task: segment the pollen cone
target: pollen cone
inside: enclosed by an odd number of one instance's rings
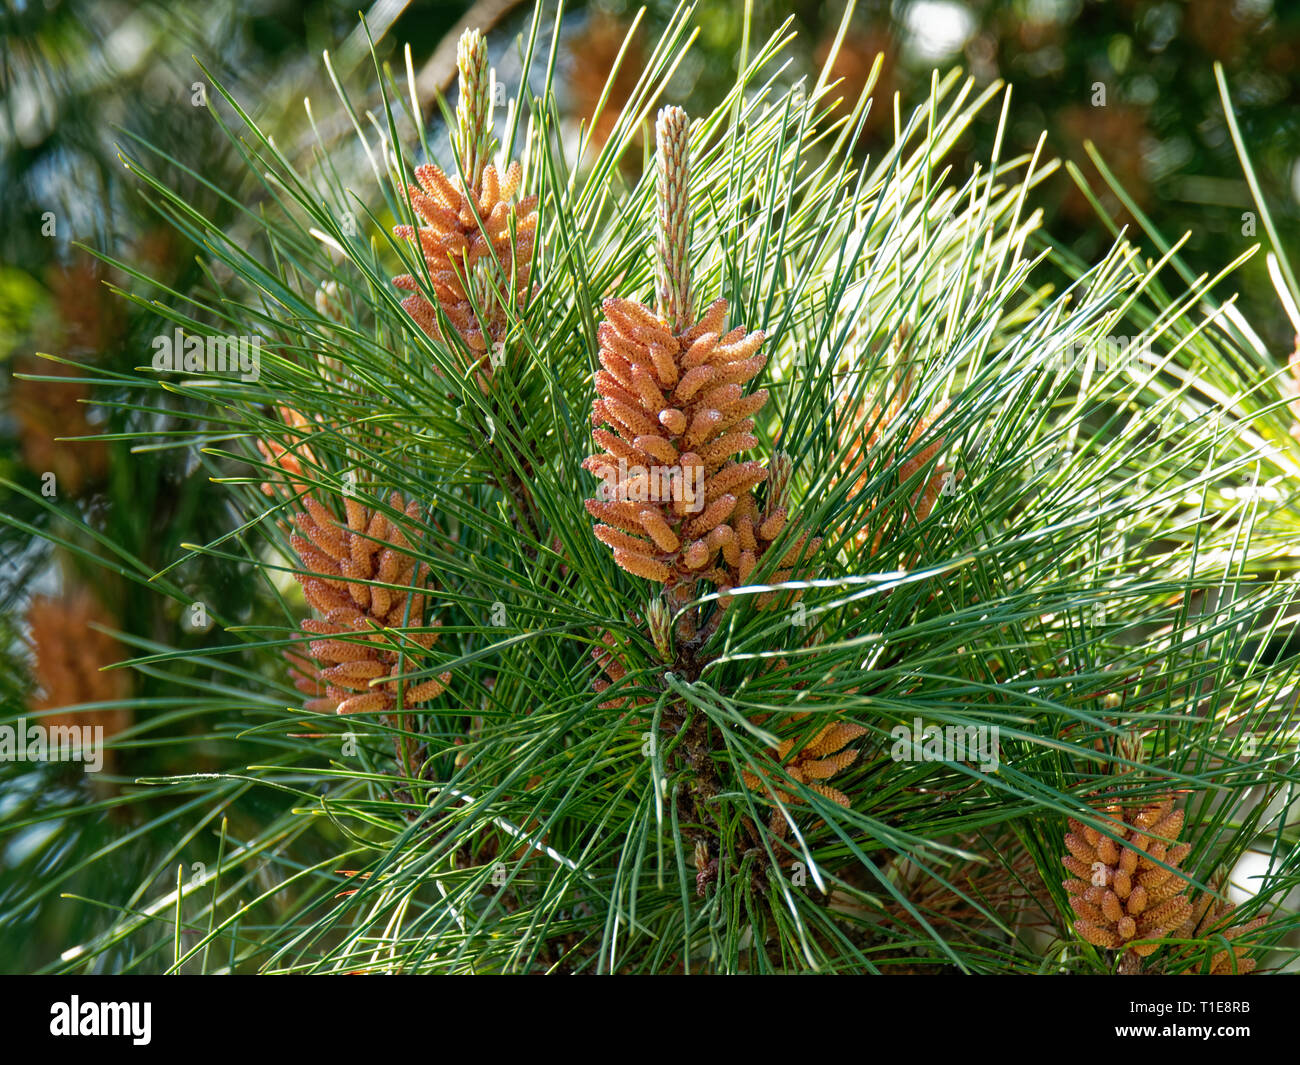
[[[761,463],[738,458],[757,444],[752,417],[769,399],[766,390],[746,392],[745,386],[763,368],[767,357],[759,352],[765,334],[726,326],[727,301],[716,300],[692,326],[675,334],[667,320],[639,302],[607,298],[598,332],[600,363],[592,412],[593,438],[603,450],[587,458],[582,466],[604,481],[596,497],[586,502],[597,538],[612,548],[617,564],[634,575],[669,586],[692,585],[702,578],[723,589],[744,583],[760,557],[783,530],[788,519],[784,505],[760,511],[752,492],[770,473]],[[808,546],[804,535],[787,552],[790,567]]]
[[[430,293],[461,340],[475,357],[474,370],[485,391],[493,367],[501,363],[508,322],[507,307],[522,310],[531,292],[530,281],[537,226],[536,195],[516,200],[523,177],[520,165],[512,161],[503,174],[488,159],[494,152],[492,78],[486,42],[478,30],[469,29],[462,36],[458,45],[459,97],[453,146],[463,178],[430,164],[415,168],[416,185],[408,187],[411,206],[423,225],[394,227],[396,238],[417,243],[428,277],[406,274],[393,279],[396,286],[413,294],[402,301],[406,310],[428,335],[442,337]]]
[[[258,449],[265,461],[285,474],[283,479],[266,481],[260,486],[263,493],[274,498],[307,495],[310,489],[304,480],[307,475],[304,470],[303,459],[310,466],[317,462],[310,446],[305,442],[316,427],[305,417],[288,406],[278,407],[278,412],[287,430],[276,437],[256,441]]]
[[[1073,877],[1063,882],[1076,917],[1074,924],[1075,933],[1092,944],[1108,950],[1126,950],[1143,959],[1159,949],[1159,940],[1170,935],[1192,915],[1192,907],[1185,895],[1188,884],[1177,868],[1190,851],[1190,844],[1176,842],[1183,825],[1183,811],[1174,809],[1174,798],[1168,798],[1135,807],[1110,802],[1102,810],[1112,829],[1109,836],[1072,818],[1064,841],[1068,853],[1062,860]]]
[[[854,540],[860,546],[870,541],[869,557],[879,553],[891,525],[895,534],[906,524],[922,524],[929,518],[946,483],[954,483],[961,478],[961,470],[954,473],[940,460],[912,490],[904,505],[890,504],[874,523],[876,530],[873,536],[865,526],[855,533]],[[892,394],[888,402],[876,403],[863,411],[860,418],[849,419],[849,431],[852,435],[846,454],[846,468],[855,469],[862,467],[874,450],[879,448],[912,393],[913,374],[909,371],[894,375]],[[918,472],[926,469],[945,444],[946,436],[936,436],[917,451],[917,447],[946,409],[946,401],[941,401],[916,423],[900,448],[900,453],[909,456],[896,465],[890,487],[909,484]],[[858,478],[855,489],[861,491],[870,475],[864,470]]]
[[[852,804],[848,795],[823,782],[854,764],[860,752],[854,748],[845,749],[850,742],[866,734],[867,728],[848,722],[836,722],[821,727],[802,745],[796,736],[781,742],[776,751],[776,760],[790,777],[822,796],[846,808]],[[784,779],[765,773],[771,777],[771,790],[782,803],[792,805],[803,800],[783,789]],[[764,795],[768,793],[768,783],[750,771],[743,771],[744,783],[750,790]],[[774,809],[768,826],[777,835],[784,835],[788,824],[779,809]]]
[[[422,655],[436,641],[436,632],[408,631],[429,627],[425,619],[427,569],[410,555],[410,542],[401,525],[377,509],[370,509],[345,496],[346,521],[341,521],[312,497],[305,497],[305,511],[296,515],[291,543],[304,568],[295,574],[307,599],[321,616],[303,621],[301,629],[315,637],[307,645],[316,667],[297,654],[289,660],[295,686],[310,698],[305,709],[343,714],[363,712],[384,713],[421,704],[439,695],[450,680],[449,672],[433,679],[401,682],[393,677],[419,669]],[[396,492],[390,498],[390,507],[412,521],[419,515],[416,501],[404,505]]]
[[[1220,949],[1223,940],[1232,941],[1257,930],[1267,923],[1267,918],[1259,917],[1243,924],[1235,923],[1232,917],[1236,906],[1231,902],[1206,894],[1196,903],[1193,913],[1177,932],[1177,939],[1204,940],[1205,943],[1194,949],[1199,956],[1209,954],[1208,967],[1202,961],[1184,970],[1184,974],[1233,975],[1244,975],[1253,972],[1257,964],[1249,955],[1249,947],[1233,945],[1226,949]]]
[[[459,177],[449,177],[434,164],[416,168],[417,185],[409,188],[412,206],[424,224],[417,227],[402,224],[393,229],[398,240],[417,241],[428,271],[428,283],[408,273],[393,279],[396,286],[413,294],[403,299],[403,307],[430,336],[440,336],[435,309],[424,293],[430,289],[446,317],[470,351],[483,356],[477,364],[485,374],[492,366],[492,345],[503,341],[507,320],[505,306],[511,303],[522,310],[530,293],[530,278],[537,222],[536,195],[515,200],[523,173],[517,162],[512,162],[503,177],[492,163],[484,167],[482,192],[466,192]]]

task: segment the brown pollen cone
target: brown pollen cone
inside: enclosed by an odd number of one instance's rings
[[[739,499],[730,523],[735,532],[735,550],[723,544],[724,567],[720,574],[719,587],[726,588],[749,582],[754,568],[765,556],[789,523],[789,480],[792,463],[787,455],[777,451],[770,462],[767,501],[761,511],[751,489]],[[808,559],[821,547],[822,537],[810,537],[806,530],[799,530],[793,540],[789,541],[777,564],[778,568],[766,576],[766,583],[781,584],[797,576],[802,579],[806,574]],[[788,593],[766,592],[757,597],[758,609],[788,605],[802,598],[804,591],[800,589]],[[731,600],[723,598],[724,607]]]
[[[424,225],[394,227],[398,240],[416,241],[427,268],[427,279],[407,274],[393,279],[396,286],[413,294],[402,301],[405,309],[427,334],[442,339],[437,317],[421,283],[427,280],[438,306],[475,359],[474,368],[480,388],[486,391],[492,367],[501,364],[508,322],[507,305],[522,310],[531,292],[530,278],[537,226],[537,196],[527,196],[515,203],[522,181],[522,168],[512,161],[503,175],[488,161],[496,147],[493,131],[493,78],[486,41],[478,30],[468,28],[460,37],[457,52],[459,97],[452,143],[460,175],[450,176],[433,164],[416,167],[417,186],[408,186],[411,207]]]
[[[465,190],[459,177],[449,177],[435,164],[416,167],[417,186],[408,187],[412,206],[425,225],[417,227],[402,224],[393,228],[397,239],[418,241],[438,304],[467,347],[474,353],[484,353],[504,337],[506,323],[505,302],[522,309],[530,292],[530,277],[537,222],[535,194],[514,202],[523,175],[518,162],[512,162],[503,178],[492,163],[483,168],[482,189]],[[440,336],[433,305],[422,293],[421,280],[408,273],[393,279],[396,286],[413,294],[403,300],[403,307],[430,336]],[[478,364],[482,372],[491,359],[490,352]],[[475,314],[475,302],[483,317]]]
[[[104,440],[71,438],[93,437],[102,430],[90,420],[92,388],[82,377],[88,367],[37,359],[24,359],[14,367],[20,372],[40,376],[66,378],[65,382],[12,379],[8,408],[17,423],[23,461],[34,473],[54,473],[59,492],[76,496],[105,478],[110,457],[108,444]],[[46,276],[56,315],[54,336],[47,338],[54,350],[66,355],[99,357],[122,336],[122,319],[104,282],[102,265],[84,253],[67,267],[51,267]]]
[[[617,652],[618,643],[615,636],[607,630],[601,634],[602,647],[594,649],[591,653],[593,658],[609,679],[598,678],[593,681],[594,690],[600,694],[622,681],[626,675],[626,669]],[[647,695],[626,695],[599,704],[599,709],[617,709],[627,711],[650,704],[653,700]]]
[[[868,732],[864,726],[846,722],[839,722],[824,726],[796,752],[797,736],[782,740],[776,751],[776,760],[788,776],[820,795],[846,808],[852,806],[849,797],[837,789],[822,782],[852,765],[860,753],[857,749],[843,749],[852,741]],[[802,801],[782,788],[783,780],[774,777],[771,790],[782,803],[792,804]],[[750,771],[743,771],[743,780],[750,790],[763,794],[767,793],[766,782]],[[773,809],[768,828],[779,835],[784,835],[787,824],[779,809]]]
[[[1183,826],[1184,813],[1175,809],[1173,796],[1136,806],[1111,802],[1102,809],[1118,841],[1072,818],[1064,842],[1069,853],[1062,860],[1073,877],[1063,882],[1076,916],[1073,929],[1082,938],[1104,950],[1126,950],[1140,958],[1151,956],[1161,944],[1139,940],[1158,940],[1171,934],[1192,915],[1192,907],[1185,894],[1188,883],[1177,869],[1190,851],[1190,844],[1175,842]]]
[[[1259,929],[1267,923],[1267,917],[1258,917],[1244,924],[1233,923],[1232,916],[1236,907],[1232,902],[1217,898],[1207,893],[1198,900],[1191,915],[1178,930],[1176,938],[1192,940],[1206,940],[1208,948],[1214,952],[1209,959],[1208,967],[1200,963],[1183,970],[1184,974],[1231,975],[1245,975],[1254,971],[1257,963],[1248,956],[1250,948],[1234,945],[1226,949],[1217,949],[1225,938],[1230,942]]]
[[[741,387],[761,370],[767,357],[757,353],[764,333],[725,328],[726,301],[717,300],[694,326],[675,336],[667,322],[639,302],[609,298],[602,303],[606,318],[598,330],[600,364],[592,413],[593,438],[605,450],[584,460],[583,467],[606,481],[599,497],[585,502],[589,513],[599,521],[594,534],[613,549],[616,562],[631,574],[672,586],[705,577],[720,585],[733,583],[719,571],[719,564],[752,570],[758,546],[750,515],[751,542],[745,561],[737,531],[729,522],[752,488],[766,479],[768,471],[755,461],[736,463],[734,456],[757,445],[751,416],[767,402],[767,391],[746,395]],[[776,534],[784,518],[772,521],[765,530]]]
[[[282,439],[256,440],[257,448],[268,464],[279,468],[288,476],[283,480],[262,482],[261,489],[263,493],[274,498],[278,495],[306,495],[310,491],[305,481],[304,458],[309,465],[315,465],[316,459],[311,447],[305,442],[309,433],[315,431],[315,426],[300,413],[286,406],[280,406],[278,412],[285,425],[291,432],[286,432]]]
[[[828,117],[833,120],[843,120],[849,117],[866,87],[878,53],[883,54],[880,73],[872,91],[872,105],[863,119],[861,137],[865,140],[890,123],[891,109],[885,104],[893,95],[897,82],[895,72],[899,47],[886,31],[873,30],[851,30],[844,38],[830,67],[828,83],[835,83],[829,98],[839,98]],[[836,42],[837,34],[833,29],[826,33],[816,47],[813,60],[819,67],[825,65]]]
[[[396,701],[403,682],[389,677],[414,671],[418,664],[411,654],[432,647],[437,633],[396,633],[390,630],[425,627],[425,567],[409,556],[410,542],[398,522],[345,496],[346,522],[341,522],[310,495],[302,500],[306,511],[294,516],[295,533],[289,538],[306,570],[295,574],[308,601],[323,617],[302,621],[302,629],[318,638],[309,641],[310,656],[320,664],[314,671],[300,654],[289,656],[294,685],[310,698],[305,709],[343,714],[364,712],[387,713],[399,708]],[[407,709],[440,695],[451,678],[449,672],[435,679],[405,682],[401,706]],[[419,513],[415,500],[403,507],[401,497],[393,493],[389,505],[413,521]],[[366,584],[365,580],[400,586],[405,589]]]
[[[759,352],[765,333],[726,326],[727,302],[719,298],[695,319],[691,281],[690,122],[681,107],[665,107],[656,126],[656,255],[657,311],[631,299],[610,298],[603,301],[604,321],[598,326],[599,361],[592,412],[593,439],[604,450],[588,457],[582,466],[605,481],[597,498],[585,501],[597,538],[612,548],[616,563],[630,574],[665,585],[670,604],[689,600],[699,579],[724,590],[747,582],[759,559],[783,531],[787,522],[788,459],[782,459],[779,483],[761,512],[752,491],[770,475],[758,461],[738,461],[738,456],[757,446],[753,418],[768,401],[766,390],[747,393],[744,387],[764,368],[767,357]],[[820,545],[803,532],[787,550],[772,581],[787,581],[798,559]]]
[[[82,367],[39,360],[26,360],[19,364],[22,373],[68,378],[66,383],[13,379],[10,396],[10,410],[16,422],[23,461],[35,474],[54,473],[58,489],[74,496],[79,495],[83,489],[103,479],[108,470],[109,452],[104,440],[69,439],[94,436],[97,430],[87,418],[92,391],[86,381],[75,379]]]
[[[613,132],[625,106],[636,88],[647,59],[639,30],[628,45],[618,72],[614,75],[613,68],[626,41],[629,25],[609,15],[597,13],[590,16],[584,26],[571,40],[566,50],[572,66],[568,84],[573,100],[573,115],[587,121],[590,130],[589,145],[592,153],[599,153]]]

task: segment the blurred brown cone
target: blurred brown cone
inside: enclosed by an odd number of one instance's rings
[[[893,118],[892,98],[897,86],[896,75],[897,45],[887,31],[872,30],[852,30],[847,33],[830,67],[828,81],[832,86],[828,99],[839,101],[831,111],[831,120],[847,118],[852,112],[868,83],[877,55],[883,55],[880,73],[873,88],[868,112],[863,122],[861,137],[865,140],[876,131],[890,127]],[[835,41],[836,31],[832,30],[822,37],[816,48],[814,58],[818,68],[825,65]]]
[[[32,711],[56,711],[42,715],[41,724],[47,727],[64,726],[103,727],[105,742],[132,725],[131,708],[122,706],[99,709],[69,709],[83,704],[125,701],[131,690],[130,677],[125,670],[105,670],[126,657],[123,647],[112,637],[91,627],[92,623],[116,629],[115,619],[103,609],[86,589],[77,589],[60,597],[39,596],[32,599],[27,614],[30,638],[35,654],[34,675],[39,687],[31,702]],[[106,765],[112,765],[114,752],[106,751]]]
[[[597,154],[609,139],[645,68],[645,54],[639,31],[632,39],[617,73],[610,78],[630,25],[608,15],[596,12],[568,42],[567,51],[572,66],[569,81],[573,110],[577,118],[586,120],[590,130],[589,149]],[[609,88],[603,109],[596,115],[608,82]]]
[[[54,473],[56,497],[66,494],[76,497],[86,488],[104,478],[108,467],[108,447],[103,441],[68,439],[95,435],[98,431],[88,420],[90,386],[74,378],[86,373],[81,367],[30,358],[20,363],[20,371],[28,374],[68,378],[66,383],[14,379],[10,395],[12,413],[18,425],[19,444],[25,466],[39,475]]]

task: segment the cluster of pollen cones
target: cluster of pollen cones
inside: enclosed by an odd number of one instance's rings
[[[854,764],[860,752],[854,748],[845,749],[849,743],[865,734],[868,730],[862,726],[847,722],[839,722],[825,725],[800,747],[798,736],[781,741],[774,756],[786,775],[821,796],[846,808],[851,806],[848,795],[823,782]],[[787,805],[799,802],[799,798],[783,789],[784,778],[774,777],[770,784],[752,772],[744,771],[743,778],[747,787],[758,793],[766,793],[769,787],[778,800]],[[774,832],[784,834],[786,822],[779,809],[773,809],[768,827]]]
[[[1112,950],[1130,950],[1140,957],[1151,956],[1160,946],[1158,940],[1179,928],[1192,915],[1192,907],[1185,895],[1187,881],[1175,871],[1191,849],[1189,844],[1175,842],[1183,826],[1184,812],[1175,809],[1173,797],[1134,807],[1111,802],[1101,810],[1111,827],[1114,838],[1071,818],[1065,842],[1069,854],[1062,860],[1073,877],[1063,882],[1076,915],[1075,930],[1081,937],[1099,947]]]
[[[491,370],[493,345],[503,342],[507,321],[506,307],[511,303],[522,310],[530,293],[530,278],[537,224],[536,195],[515,201],[523,174],[517,162],[512,162],[502,177],[492,163],[483,167],[481,188],[464,188],[460,177],[449,177],[434,164],[416,167],[417,186],[408,187],[412,207],[425,224],[418,227],[400,225],[393,229],[397,239],[417,241],[428,270],[428,281],[442,311],[470,351],[482,356],[477,363],[481,382]],[[421,280],[408,273],[393,279],[396,287],[413,293],[402,301],[409,314],[429,335],[440,336],[434,305],[423,295]]]
[[[752,490],[768,478],[768,470],[756,461],[736,461],[736,456],[756,446],[752,417],[767,402],[767,391],[746,394],[743,387],[763,368],[767,357],[758,352],[764,333],[726,328],[727,301],[718,299],[691,327],[676,333],[668,321],[637,301],[611,298],[603,302],[604,319],[598,331],[600,369],[592,411],[593,438],[604,450],[585,459],[584,468],[604,479],[597,498],[586,501],[597,538],[612,548],[616,562],[631,574],[672,587],[704,579],[723,589],[744,584],[760,558],[784,530],[788,516],[784,504],[761,511]],[[802,533],[785,552],[771,581],[789,580],[798,559],[821,544]]]
[[[420,681],[401,681],[397,675],[414,671],[417,655],[433,646],[437,633],[408,630],[424,628],[426,569],[411,557],[409,538],[399,522],[349,496],[344,497],[346,520],[342,522],[310,495],[302,500],[306,510],[294,516],[295,533],[289,538],[305,569],[295,574],[308,601],[322,616],[302,621],[302,629],[316,638],[309,642],[310,655],[319,666],[299,654],[289,654],[295,686],[309,698],[306,710],[344,714],[364,712],[385,713],[415,706],[441,694],[451,675]],[[390,499],[390,508],[412,520],[419,514],[415,501],[405,504],[395,492]]]
[[[1207,893],[1194,905],[1186,895],[1191,885],[1179,867],[1190,851],[1190,844],[1176,841],[1185,823],[1183,811],[1174,809],[1174,797],[1132,805],[1110,801],[1099,811],[1110,826],[1114,838],[1070,818],[1063,862],[1073,877],[1064,882],[1075,916],[1074,929],[1080,937],[1106,950],[1125,951],[1125,960],[1147,958],[1160,949],[1163,940],[1194,941],[1210,939],[1212,952],[1206,969],[1190,963],[1185,972],[1206,971],[1212,975],[1246,974],[1256,966],[1244,947],[1215,948],[1212,944],[1237,938],[1266,924],[1265,917],[1237,926],[1230,921],[1234,906]],[[1120,971],[1137,971],[1134,966]]]
[[[468,29],[461,35],[457,51],[460,95],[453,149],[464,177],[450,176],[431,163],[415,168],[417,185],[407,187],[411,205],[423,226],[399,225],[393,229],[398,240],[415,242],[427,268],[427,279],[408,274],[393,279],[396,287],[411,293],[402,304],[425,333],[443,339],[434,305],[425,295],[427,283],[441,312],[475,358],[473,370],[480,387],[486,391],[492,368],[501,363],[509,319],[507,308],[522,310],[531,294],[530,280],[538,219],[536,195],[516,200],[522,183],[522,168],[512,161],[503,173],[489,160],[496,143],[492,135],[492,77],[486,41],[478,30]]]

